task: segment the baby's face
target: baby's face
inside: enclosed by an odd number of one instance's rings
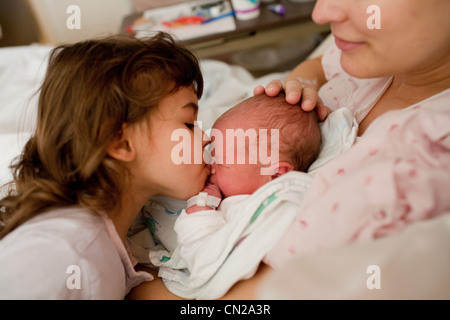
[[[236,133],[238,129],[247,130],[239,127],[239,121],[235,121],[231,118],[224,121],[216,122],[213,128],[217,132],[221,132],[222,140],[222,144],[214,135],[212,138],[212,156],[214,161],[211,165],[211,180],[218,185],[225,197],[242,194],[251,194],[263,185],[271,180],[271,175],[261,175],[261,165],[258,163],[254,163],[249,160],[249,144],[253,143],[247,139],[244,147],[238,144],[234,136],[227,136],[226,129],[234,129]]]

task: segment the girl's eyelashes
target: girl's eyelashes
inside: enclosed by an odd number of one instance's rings
[[[189,123],[185,123],[186,127],[187,127],[191,130],[193,130],[195,126],[194,124]]]

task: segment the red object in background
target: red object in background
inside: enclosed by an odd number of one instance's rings
[[[170,22],[165,21],[161,23],[168,27],[172,27],[170,28],[176,27],[190,25],[200,24],[203,22],[204,18],[200,16],[184,16],[186,17],[181,17],[174,20]]]

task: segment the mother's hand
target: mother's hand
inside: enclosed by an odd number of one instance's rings
[[[254,300],[259,298],[260,287],[266,280],[273,270],[271,267],[263,263],[261,263],[256,272],[251,278],[239,281],[233,285],[230,289],[220,300]],[[162,278],[158,277],[158,271],[137,265],[136,270],[143,270],[151,273],[154,277],[153,281],[144,282],[131,290],[125,299],[130,300],[183,300],[183,298],[177,296],[168,290],[163,281]]]
[[[318,95],[318,90],[313,81],[299,81],[297,78],[292,80],[288,80],[284,83],[280,80],[273,80],[268,83],[266,87],[259,85],[254,90],[254,95],[265,94],[272,97],[277,96],[280,92],[284,91],[286,95],[286,101],[291,104],[297,104],[301,101],[300,107],[305,111],[315,110],[320,121],[325,120],[331,111],[328,107],[324,106],[323,102]]]

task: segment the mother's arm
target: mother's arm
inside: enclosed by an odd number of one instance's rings
[[[135,300],[183,300],[183,298],[175,295],[166,288],[161,278],[157,277],[157,271],[153,269],[142,269],[140,270],[145,270],[152,274],[155,278],[153,281],[145,282],[131,290],[126,299]],[[261,284],[272,269],[267,265],[262,262],[255,275],[249,279],[240,281],[233,286],[221,299],[224,300],[252,300],[257,299],[258,291]]]

